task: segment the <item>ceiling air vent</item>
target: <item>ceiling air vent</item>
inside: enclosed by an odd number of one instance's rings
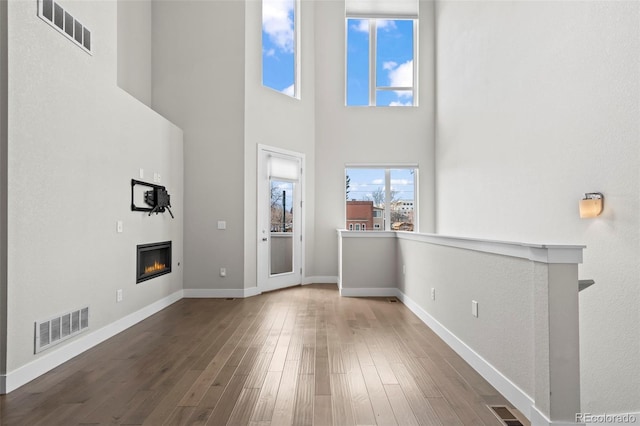
[[[88,53],[91,54],[91,31],[85,27],[67,11],[61,6],[53,0],[38,0],[38,16],[44,21],[50,25],[61,34]]]
[[[38,353],[84,331],[89,328],[89,308],[85,307],[80,309],[57,316],[48,320],[35,323],[35,353]]]
[[[490,405],[488,407],[501,422],[503,424],[509,426],[523,426],[523,425],[510,410],[507,406],[499,406],[495,405],[495,406]]]

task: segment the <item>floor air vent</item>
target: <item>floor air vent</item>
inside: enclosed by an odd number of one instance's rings
[[[398,299],[394,297],[389,298],[387,299],[389,303],[398,303]]]
[[[504,425],[511,426],[523,426],[523,425],[510,410],[507,406],[489,406],[488,407]]]
[[[48,320],[35,323],[35,353],[38,353],[55,345],[88,329],[89,325],[89,308],[85,307],[80,309],[57,316]]]

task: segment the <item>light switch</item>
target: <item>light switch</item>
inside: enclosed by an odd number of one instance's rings
[[[123,221],[119,220],[117,222],[117,233],[122,233],[123,231]]]
[[[225,230],[226,228],[226,221],[218,221],[217,224],[217,229],[221,230]]]
[[[144,170],[145,169],[141,168],[139,170],[139,177],[140,179],[144,179]]]
[[[472,300],[472,315],[477,318],[478,316],[478,302],[474,300]]]

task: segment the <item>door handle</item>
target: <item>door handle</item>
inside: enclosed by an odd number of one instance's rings
[[[268,241],[268,238],[264,237],[263,239],[262,237],[262,241],[266,241],[264,242]]]

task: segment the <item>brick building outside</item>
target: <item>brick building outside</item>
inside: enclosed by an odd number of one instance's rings
[[[347,201],[346,224],[346,229],[351,230],[360,230],[364,231],[371,230],[384,230],[383,208],[374,206],[372,201],[354,201]]]

